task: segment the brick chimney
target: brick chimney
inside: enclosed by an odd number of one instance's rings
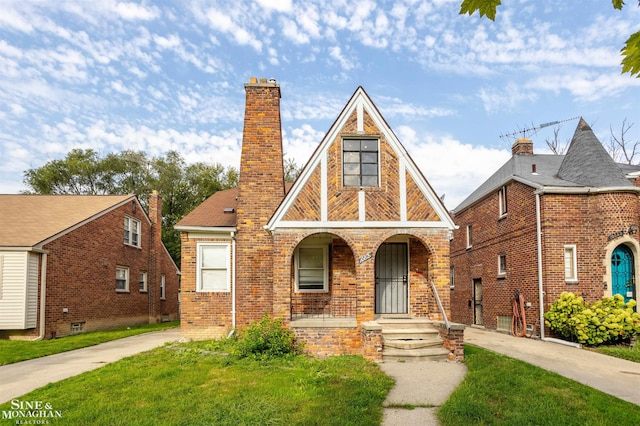
[[[237,274],[237,307],[237,321],[239,326],[261,318],[264,313],[272,311],[273,279],[273,264],[272,259],[273,245],[271,235],[263,228],[267,223],[284,197],[284,176],[280,105],[280,86],[273,80],[251,78],[249,83],[245,84],[246,98],[237,208]]]
[[[159,322],[160,306],[160,259],[162,247],[162,199],[159,195],[157,190],[153,190],[149,197],[148,207],[149,211],[149,218],[151,223],[149,255],[148,285],[149,305],[149,322],[154,323]]]
[[[512,156],[519,155],[533,155],[533,143],[530,139],[526,138],[517,138],[512,147]]]

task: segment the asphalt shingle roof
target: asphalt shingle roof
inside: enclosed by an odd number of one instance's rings
[[[585,187],[602,188],[635,186],[626,178],[626,174],[640,170],[638,166],[623,165],[615,163],[585,121],[581,118],[568,149],[566,155],[542,155],[538,154],[530,155],[515,155],[474,191],[454,209],[455,214],[462,211],[508,182],[512,180],[517,180],[535,188],[554,187],[562,187],[575,188]]]
[[[130,199],[135,199],[134,195],[30,195],[0,194],[0,247],[33,247],[46,240],[72,227]]]

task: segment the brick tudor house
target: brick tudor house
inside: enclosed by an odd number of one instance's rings
[[[636,297],[638,293],[636,274],[640,267],[640,245],[637,238],[640,221],[639,187],[635,186],[640,167],[618,164],[614,162],[585,121],[581,118],[565,155],[535,155],[532,140],[524,138],[516,140],[512,148],[513,156],[453,211],[457,226],[451,246],[451,264],[452,272],[451,302],[454,321],[506,331],[510,329],[516,289],[525,297],[525,320],[543,339],[549,330],[540,327],[542,316],[563,291],[573,292],[591,302],[613,294],[621,294],[627,299]]]
[[[415,359],[433,355],[449,358],[462,357],[462,328],[430,323],[430,319],[444,320],[443,312],[449,315],[449,238],[454,225],[449,214],[364,90],[357,89],[292,185],[285,185],[280,114],[280,86],[273,80],[252,78],[245,86],[246,100],[239,184],[238,188],[217,192],[176,225],[182,236],[182,306],[181,329],[184,337],[198,339],[223,337],[233,329],[241,329],[266,314],[281,318],[306,345],[307,351],[317,355],[360,354],[372,359],[382,359],[384,334],[386,356],[391,357],[396,349]],[[416,331],[412,349],[392,343],[412,331]],[[442,307],[440,311],[434,288],[439,294]],[[426,343],[435,335],[435,342]]]
[[[159,322],[178,319],[178,269],[161,241],[162,199],[155,193],[149,197],[150,216],[146,214],[136,197],[132,195],[95,196],[87,195],[0,195],[0,338],[21,339],[53,338],[81,332],[130,325]]]

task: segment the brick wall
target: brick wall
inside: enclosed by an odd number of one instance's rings
[[[246,325],[260,318],[265,313],[272,311],[273,253],[272,239],[264,227],[284,197],[284,182],[283,159],[280,114],[280,88],[278,84],[252,78],[251,83],[245,84],[246,98],[239,184],[239,192],[237,212],[237,283],[237,319],[238,325]]]
[[[139,291],[139,273],[150,271],[150,255],[149,238],[151,227],[138,202],[130,202],[56,239],[44,247],[48,252],[46,302],[46,337],[69,335],[71,324],[85,322],[84,331],[108,328],[119,326],[149,323],[150,319],[161,321],[163,313],[173,320],[178,318],[178,278],[175,267],[165,251],[160,251],[158,272],[166,274],[166,300],[161,303],[158,287],[154,290],[150,281],[148,293]],[[141,225],[141,247],[134,247],[123,243],[123,227],[125,215],[138,219]],[[129,267],[129,292],[116,292],[115,271],[116,266]],[[157,305],[156,314],[151,318],[150,309],[153,304]]]
[[[497,315],[511,316],[515,290],[519,290],[531,305],[526,311],[527,324],[535,324],[539,317],[539,306],[535,204],[534,189],[517,182],[507,184],[508,214],[500,219],[497,191],[454,217],[458,226],[451,244],[451,261],[455,271],[455,290],[451,291],[453,320],[465,324],[473,324],[473,292],[472,279],[481,278],[483,290],[483,325],[493,329],[497,328]],[[617,244],[608,240],[610,235],[638,224],[640,214],[637,194],[617,192],[616,193],[560,194],[544,193],[540,198],[541,215],[543,280],[545,291],[543,300],[545,312],[562,291],[571,291],[592,302],[605,296],[604,280],[607,262],[606,247]],[[564,272],[564,246],[573,244],[577,247],[578,283],[566,282]],[[502,253],[506,254],[507,274],[498,277],[498,255]],[[466,226],[473,223],[473,247],[466,249]],[[637,234],[626,237],[637,240]]]

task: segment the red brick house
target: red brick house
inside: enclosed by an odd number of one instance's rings
[[[103,196],[75,195],[0,195],[0,337],[16,339],[53,338],[86,331],[178,319],[179,270],[161,241],[161,217],[162,201],[155,191],[149,198],[150,215],[146,214],[136,197],[131,195]]]
[[[409,323],[403,326],[415,329],[449,314],[449,238],[454,225],[447,211],[362,87],[357,89],[311,157],[292,186],[284,183],[280,106],[280,86],[274,81],[252,79],[245,87],[246,101],[239,187],[216,193],[176,225],[182,233],[182,334],[188,338],[213,338],[226,335],[231,329],[244,327],[267,313],[280,318],[305,342],[308,351],[320,355],[351,353],[380,359],[382,350],[382,336],[394,321]],[[445,339],[452,354],[461,356],[460,346],[454,349],[452,339]],[[443,328],[445,338],[462,331]],[[392,339],[388,330],[385,344],[388,355]],[[443,309],[439,309],[434,288],[439,295]]]
[[[542,316],[563,291],[570,291],[592,302],[606,296],[621,294],[628,299],[638,297],[636,273],[639,269],[640,245],[637,240],[640,217],[639,189],[635,184],[639,167],[615,163],[585,121],[581,119],[576,129],[566,155],[534,155],[532,140],[522,138],[513,143],[513,157],[479,187],[452,212],[458,226],[451,244],[452,285],[451,298],[453,319],[464,324],[474,324],[500,330],[510,330],[516,289],[524,296],[526,322],[545,338],[545,330],[539,327]]]

